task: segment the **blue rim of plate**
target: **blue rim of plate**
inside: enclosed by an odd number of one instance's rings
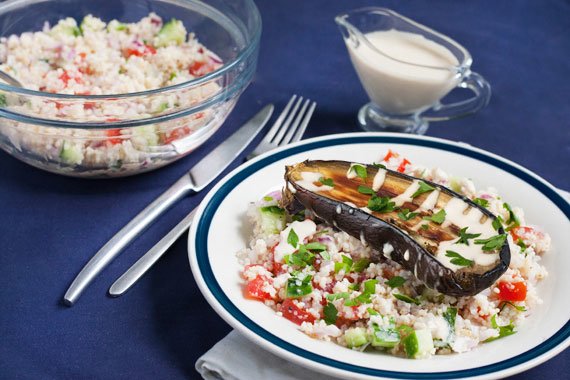
[[[570,205],[552,188],[528,173],[506,162],[477,151],[447,142],[410,137],[382,136],[352,136],[313,141],[290,147],[267,156],[237,172],[222,185],[204,208],[196,230],[195,248],[197,264],[206,285],[217,302],[241,324],[260,337],[276,346],[293,354],[320,364],[342,370],[371,376],[388,377],[399,379],[451,379],[486,375],[517,366],[536,358],[555,348],[570,336],[570,321],[543,343],[523,353],[500,362],[481,367],[455,371],[422,373],[416,372],[399,372],[382,370],[349,364],[325,357],[298,347],[279,338],[255,323],[235,306],[225,294],[216,280],[208,259],[207,237],[213,217],[225,197],[242,181],[262,168],[276,161],[298,153],[325,147],[352,144],[386,143],[405,144],[434,148],[460,154],[492,165],[516,176],[538,190],[550,200],[570,219]]]

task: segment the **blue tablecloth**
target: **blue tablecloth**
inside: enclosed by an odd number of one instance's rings
[[[455,1],[301,1],[276,0],[258,2],[264,23],[258,71],[256,77],[219,133],[193,155],[158,171],[130,178],[96,181],[67,178],[39,171],[0,152],[0,379],[121,378],[197,378],[193,362],[231,329],[206,303],[193,280],[187,261],[186,235],[175,244],[168,254],[128,295],[113,300],[105,295],[110,283],[200,201],[204,193],[183,200],[123,253],[92,285],[72,309],[61,305],[62,295],[81,267],[111,236],[190,167],[266,103],[273,102],[280,109],[294,92],[317,100],[318,108],[307,132],[306,137],[358,130],[355,119],[356,112],[366,99],[350,63],[333,18],[337,13],[355,7],[380,3],[451,36],[465,46],[474,56],[473,69],[487,78],[494,90],[490,105],[477,115],[449,122],[433,123],[427,135],[463,141],[506,157],[532,170],[561,188],[570,189],[570,3],[566,1],[459,2]],[[570,374],[570,351],[566,350],[551,361],[513,378],[520,379],[559,379]]]

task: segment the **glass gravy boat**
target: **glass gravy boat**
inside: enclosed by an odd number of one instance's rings
[[[335,19],[341,30],[352,62],[363,86],[371,101],[360,109],[358,116],[358,122],[363,129],[370,131],[389,131],[424,134],[430,121],[441,121],[468,115],[476,112],[487,105],[491,94],[490,84],[481,76],[471,71],[472,58],[468,51],[452,39],[386,8],[370,7],[356,10],[339,15]],[[449,104],[441,104],[440,100],[456,87],[470,89],[475,95],[469,99]]]

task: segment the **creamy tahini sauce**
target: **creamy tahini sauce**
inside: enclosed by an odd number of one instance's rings
[[[412,195],[419,189],[420,185],[418,180],[414,180],[410,186],[401,194],[391,199],[395,204],[397,206],[402,206],[404,203],[413,201],[412,200]]]
[[[318,186],[313,183],[320,181],[318,180],[324,176],[320,173],[316,172],[301,172],[300,174],[302,179],[296,182],[301,186],[306,189],[313,192],[324,191],[329,191],[333,189],[333,187],[326,185],[322,185]]]
[[[282,262],[284,256],[294,253],[297,249],[288,243],[288,237],[291,230],[294,230],[297,235],[299,240],[299,244],[303,244],[304,240],[309,237],[316,233],[316,224],[312,221],[309,218],[301,222],[299,221],[294,221],[286,228],[280,233],[280,240],[274,251],[274,260],[277,262]]]
[[[467,203],[460,199],[456,198],[451,198],[445,206],[446,218],[442,226],[446,227],[453,224],[461,228],[467,227],[466,232],[474,234],[479,233],[482,235],[474,239],[469,239],[469,245],[463,244],[456,244],[458,238],[440,243],[436,253],[436,258],[445,266],[455,271],[463,267],[451,263],[452,258],[445,256],[448,250],[454,251],[466,259],[474,261],[474,263],[484,266],[493,264],[498,260],[499,253],[487,253],[482,250],[482,245],[473,243],[477,239],[486,239],[498,234],[492,226],[492,218],[487,218],[481,224],[484,215],[479,209],[470,207]]]
[[[353,163],[352,162],[346,174],[347,179],[353,179],[357,177],[357,175],[356,170],[353,170],[353,167],[356,166],[362,166],[361,164]]]
[[[436,189],[430,193],[424,201],[419,207],[419,211],[432,211],[435,206],[439,197],[440,193],[440,191]]]
[[[385,180],[387,171],[385,169],[379,168],[377,173],[374,178],[372,188],[374,191],[378,191],[381,187],[383,184]]]

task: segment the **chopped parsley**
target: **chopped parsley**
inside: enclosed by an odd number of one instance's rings
[[[420,305],[420,301],[416,299],[402,294],[394,293],[393,296],[397,299],[404,302],[413,304]]]
[[[334,187],[334,182],[332,178],[321,177],[319,180],[319,182],[323,185],[327,186]]]
[[[371,195],[375,195],[375,193],[373,189],[367,186],[359,185],[358,188],[358,192],[362,194]]]
[[[442,224],[444,221],[446,217],[446,211],[443,209],[441,209],[441,210],[434,214],[430,216],[427,216],[422,219],[426,220],[431,221],[437,224]]]
[[[373,163],[372,165],[377,168],[386,169],[386,166],[382,164],[378,163]]]
[[[403,220],[408,221],[418,215],[420,213],[414,212],[410,212],[410,210],[408,209],[401,209],[401,211],[397,214],[399,218]]]
[[[450,329],[451,333],[455,333],[455,325],[457,313],[457,308],[453,307],[448,307],[443,314],[444,319],[448,322]]]
[[[328,325],[335,324],[337,320],[338,312],[338,311],[334,304],[329,302],[324,306],[323,311],[325,323]]]
[[[488,338],[483,342],[490,342],[513,334],[516,333],[515,328],[511,321],[508,325],[504,326],[499,326],[496,321],[496,314],[494,314],[491,319],[491,324],[494,329],[498,329],[499,335],[495,337]]]
[[[509,305],[516,309],[517,311],[522,312],[526,311],[526,309],[524,306],[520,305],[515,305],[513,302],[509,301],[503,301],[500,306],[500,312],[508,305]]]
[[[307,250],[306,246],[300,244],[298,251],[295,253],[290,255],[287,261],[288,264],[296,266],[302,268],[313,264],[315,255]]]
[[[482,207],[488,207],[489,203],[489,201],[485,199],[480,198],[477,198],[473,199],[473,202],[478,205]]]
[[[350,284],[348,287],[350,290],[357,291],[360,289],[360,283],[355,282],[355,283]]]
[[[375,287],[378,281],[374,279],[371,279],[364,282],[364,289],[362,293],[354,299],[345,300],[344,306],[357,306],[364,303],[371,303],[371,297],[375,292]]]
[[[260,210],[263,212],[270,213],[277,215],[283,215],[285,214],[285,210],[277,206],[273,205],[271,206],[267,206],[263,207],[262,206]]]
[[[357,176],[364,180],[366,180],[367,176],[367,170],[365,166],[357,164],[355,164],[351,166],[350,170],[355,172]]]
[[[316,251],[325,251],[327,247],[323,244],[318,242],[312,242],[307,244],[306,243],[305,247],[307,250]]]
[[[475,261],[471,260],[465,258],[455,251],[447,250],[445,256],[448,257],[452,258],[450,261],[452,264],[460,266],[472,266],[474,262]]]
[[[390,197],[380,197],[373,195],[369,201],[367,207],[372,211],[384,213],[394,211],[395,207],[395,202],[390,201]]]
[[[176,72],[172,72],[169,77],[169,81],[170,81],[177,77],[177,73]],[[118,27],[117,30],[119,30]],[[125,27],[126,29],[126,26]]]
[[[516,243],[521,249],[521,251],[520,252],[525,254],[526,257],[526,252],[525,252],[528,247],[527,246],[522,239],[519,238]]]
[[[419,227],[423,230],[428,230],[429,226],[428,224],[423,224]]]
[[[511,207],[508,203],[503,203],[503,208],[505,208],[509,213],[509,218],[507,219],[506,224],[509,225],[509,229],[520,226],[520,221],[519,219],[513,211]]]
[[[377,311],[372,308],[367,308],[367,312],[368,312],[370,316],[379,315],[380,315]]]
[[[331,260],[330,254],[326,250],[324,251],[320,251],[319,253],[321,257],[325,260]]]
[[[357,262],[353,264],[352,269],[354,272],[358,272],[359,273],[365,270],[369,266],[370,262],[368,259],[361,259],[357,261]]]
[[[334,301],[340,299],[348,299],[350,296],[351,295],[347,292],[343,292],[339,293],[333,294],[328,294],[325,298],[329,301]]]
[[[469,245],[469,239],[473,239],[478,237],[481,235],[480,233],[476,234],[467,233],[467,227],[463,228],[459,231],[459,238],[455,244],[462,244]]]
[[[475,244],[481,244],[483,245],[482,249],[484,250],[482,251],[492,251],[501,247],[502,247],[508,235],[504,234],[500,234],[494,236],[487,239],[478,239],[474,240]]]
[[[493,220],[492,224],[493,228],[497,231],[502,227],[502,218],[499,216],[498,216]]]
[[[385,284],[392,288],[397,288],[403,285],[406,281],[407,280],[400,276],[394,276],[385,282]]]
[[[4,107],[7,106],[6,96],[4,94],[0,94],[0,107]]]
[[[418,190],[417,190],[413,193],[411,197],[414,198],[424,193],[432,191],[436,189],[432,186],[422,181],[420,181]]]
[[[288,235],[287,239],[287,243],[294,247],[295,249],[298,245],[299,240],[298,236],[294,230],[294,229],[291,228]]]
[[[264,196],[263,199],[265,201],[270,202],[268,201],[273,201],[273,197],[269,196]]]
[[[342,262],[335,262],[335,273],[337,273],[341,271],[342,270],[346,273],[350,272],[351,269],[353,264],[353,260],[349,257],[345,255],[342,255]]]

